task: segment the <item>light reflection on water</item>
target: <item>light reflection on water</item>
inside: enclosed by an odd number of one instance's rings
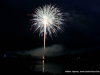
[[[43,61],[43,74],[44,72],[44,59]]]
[[[63,69],[64,68],[60,65],[53,63],[45,63],[45,60],[43,60],[36,63],[41,63],[35,66],[35,70],[34,71],[38,72],[39,71],[44,72],[42,73],[47,72],[55,74],[61,74]],[[42,66],[42,64],[43,64],[43,65]]]

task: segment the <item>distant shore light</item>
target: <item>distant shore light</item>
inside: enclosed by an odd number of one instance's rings
[[[6,55],[3,56],[6,57]]]

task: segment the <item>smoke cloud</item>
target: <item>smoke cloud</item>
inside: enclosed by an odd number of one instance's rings
[[[55,44],[50,46],[49,46],[45,48],[45,56],[50,56],[51,57],[65,54],[74,54],[79,53],[79,54],[92,51],[96,49],[97,48],[99,48],[100,50],[100,46],[90,48],[78,49],[72,49],[74,50],[66,48],[67,47],[61,44]],[[9,52],[8,54],[14,53],[15,54],[26,55],[31,54],[32,56],[41,57],[43,56],[44,48],[42,47],[34,49],[28,51],[24,50],[26,51],[23,51]]]

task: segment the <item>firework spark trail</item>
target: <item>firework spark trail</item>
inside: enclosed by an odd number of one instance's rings
[[[46,23],[44,26],[44,51],[43,58],[44,60],[45,50],[45,45],[46,33]]]
[[[66,16],[64,14],[66,13],[62,13],[60,10],[60,8],[53,6],[55,5],[51,6],[51,5],[52,4],[48,5],[43,6],[43,8],[40,7],[36,8],[35,13],[36,14],[32,14],[33,19],[29,20],[33,22],[33,25],[30,27],[34,27],[33,26],[35,27],[35,31],[33,32],[38,31],[39,31],[39,37],[41,35],[42,36],[44,32],[44,55],[45,53],[45,42],[47,34],[48,31],[49,35],[49,37],[50,35],[52,39],[52,32],[56,38],[58,30],[60,32],[64,31],[63,30],[63,27],[62,27],[64,23],[63,23],[65,20],[64,16]],[[29,29],[31,30],[33,28]],[[43,57],[44,59],[44,56]]]

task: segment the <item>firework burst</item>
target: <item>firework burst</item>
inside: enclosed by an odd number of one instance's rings
[[[41,35],[42,37],[44,32],[44,53],[43,58],[44,60],[45,50],[45,41],[47,33],[51,36],[52,39],[52,35],[53,33],[56,38],[58,30],[60,32],[64,31],[63,30],[64,21],[67,20],[63,17],[66,16],[64,12],[63,14],[60,10],[60,8],[54,6],[54,4],[52,7],[50,3],[50,5],[46,5],[42,7],[44,8],[39,7],[36,9],[34,14],[31,14],[32,18],[30,21],[32,21],[33,25],[32,23],[31,27],[36,27],[35,28],[34,33],[35,31],[39,31],[39,37]],[[33,28],[29,29],[31,30]]]
[[[60,32],[62,32],[63,31],[63,27],[65,19],[64,16],[65,16],[64,13],[63,13],[59,10],[61,9],[54,6],[54,4],[52,7],[50,3],[50,5],[46,5],[42,7],[44,8],[39,7],[36,9],[34,14],[31,14],[33,18],[34,19],[29,20],[33,22],[32,26],[31,27],[35,27],[34,33],[36,31],[40,32],[39,33],[39,37],[41,35],[42,37],[44,32],[45,34],[43,35],[47,35],[48,32],[49,36],[51,36],[52,39],[52,35],[53,33],[56,38],[58,30]],[[31,30],[33,28],[29,29]]]

